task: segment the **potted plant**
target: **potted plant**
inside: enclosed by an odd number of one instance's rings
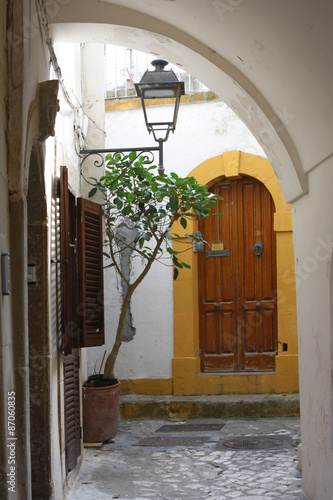
[[[105,173],[99,180],[93,177],[94,187],[90,190],[89,197],[93,197],[99,190],[104,197],[105,237],[105,257],[111,260],[111,264],[122,281],[124,292],[115,339],[112,350],[107,357],[101,384],[119,384],[114,372],[117,355],[122,344],[127,311],[134,292],[148,273],[153,263],[165,252],[169,253],[174,268],[173,274],[175,280],[180,270],[191,267],[182,258],[181,252],[172,249],[172,240],[176,238],[184,241],[184,237],[173,233],[171,228],[178,220],[185,231],[188,227],[188,222],[200,218],[208,217],[212,207],[216,207],[216,201],[221,197],[209,193],[205,186],[200,186],[194,177],[181,178],[175,173],[159,175],[147,156],[138,156],[136,152],[132,152],[128,155],[107,155]],[[139,255],[143,263],[140,273],[132,279],[124,273],[120,264],[120,253],[128,251],[131,259]],[[203,250],[204,244],[201,233],[193,231],[185,234],[186,246],[184,251],[192,248],[194,243],[198,251]],[[126,233],[120,230],[125,220],[130,231]],[[91,387],[95,382],[88,382],[85,387]]]

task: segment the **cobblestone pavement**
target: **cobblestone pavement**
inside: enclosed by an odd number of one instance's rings
[[[66,500],[104,500],[115,499],[148,500],[193,500],[197,499],[222,500],[240,499],[245,500],[306,500],[301,491],[301,475],[298,469],[297,446],[300,442],[300,427],[298,418],[274,418],[276,419],[240,420],[223,420],[224,426],[221,430],[188,432],[162,432],[158,430],[164,425],[182,426],[186,421],[163,421],[159,420],[121,421],[115,442],[106,444],[100,449],[86,447],[80,472]],[[217,449],[217,444],[222,437],[254,435],[290,436],[291,447],[275,450],[238,450],[226,448],[222,451]],[[145,437],[191,437],[197,438],[206,437],[206,442],[192,445],[154,446],[132,446]],[[217,419],[192,419],[185,423],[222,423]]]

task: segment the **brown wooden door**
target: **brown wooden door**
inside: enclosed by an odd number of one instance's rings
[[[273,226],[274,205],[271,197],[265,186],[255,179],[245,177],[238,180],[224,180],[214,185],[210,190],[223,198],[216,211],[224,214],[223,218],[211,216],[201,224],[201,231],[210,248],[199,254],[199,296],[201,369],[205,372],[271,371],[275,369],[276,341],[277,322],[276,317],[276,247]]]

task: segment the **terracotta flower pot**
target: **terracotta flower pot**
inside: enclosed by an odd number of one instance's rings
[[[116,436],[119,417],[119,404],[120,382],[113,380],[113,385],[103,385],[106,381],[99,379],[100,380],[88,381],[83,384],[83,442],[102,442],[107,441]],[[101,382],[102,386],[96,386]]]

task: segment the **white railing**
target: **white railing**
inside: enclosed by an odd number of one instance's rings
[[[119,98],[136,97],[134,83],[139,82],[144,73],[148,68],[152,71],[153,67],[149,63],[157,57],[155,56],[132,49],[108,44],[105,47],[105,98]],[[209,89],[195,78],[179,68],[178,66],[171,64],[167,67],[173,69],[179,80],[185,82],[185,92],[189,93],[206,91]]]

